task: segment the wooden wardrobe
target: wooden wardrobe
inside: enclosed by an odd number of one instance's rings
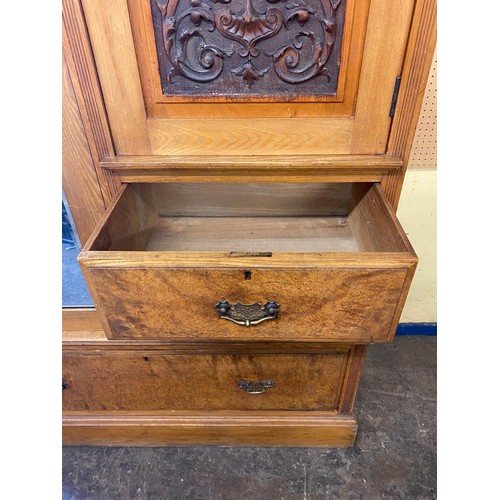
[[[418,259],[395,215],[436,40],[436,4],[431,0],[63,0],[63,186],[82,246],[79,260],[96,309],[63,309],[63,443],[70,445],[171,445],[194,444],[295,446],[351,446],[357,431],[354,401],[368,343],[393,340]]]

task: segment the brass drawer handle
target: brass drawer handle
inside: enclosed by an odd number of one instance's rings
[[[245,381],[239,380],[241,381],[237,381],[237,386],[244,391],[249,394],[260,394],[266,392],[267,389],[272,387],[274,383],[270,380],[258,381]]]
[[[267,301],[264,305],[259,303],[249,304],[236,303],[232,304],[227,301],[221,301],[216,304],[216,309],[220,318],[229,320],[239,325],[250,327],[249,326],[256,325],[266,320],[277,319],[279,308],[279,303]]]

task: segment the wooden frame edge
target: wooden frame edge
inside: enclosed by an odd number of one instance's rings
[[[417,0],[415,7],[408,43],[401,76],[401,85],[394,117],[390,131],[386,154],[400,157],[403,161],[402,168],[391,170],[383,176],[382,186],[395,211],[398,204],[409,159],[414,136],[426,87],[429,71],[432,63],[437,37],[437,0]]]
[[[355,181],[380,182],[386,173],[401,168],[403,163],[402,159],[396,156],[376,155],[342,155],[308,155],[286,156],[282,155],[244,156],[203,156],[197,155],[177,156],[151,156],[147,157],[127,156],[119,156],[101,161],[101,168],[108,170],[123,182],[281,182],[302,182],[306,179],[325,182],[350,182]]]
[[[63,415],[62,424],[62,435],[63,445],[94,445],[115,446],[119,445],[152,446],[214,445],[225,446],[272,446],[317,447],[349,447],[354,443],[358,425],[354,418],[341,416],[309,413],[300,415],[286,415],[283,411],[273,415],[274,412],[255,414],[247,411],[245,415],[234,413],[216,414],[207,412],[201,413],[168,414],[151,416],[143,415],[101,415],[81,414]]]
[[[265,155],[253,156],[243,155],[239,156],[233,155],[206,155],[132,156],[119,155],[115,157],[103,158],[100,163],[102,168],[117,171],[126,171],[130,169],[140,170],[169,168],[178,170],[187,169],[209,169],[218,168],[222,169],[247,168],[267,169],[271,168],[296,169],[308,168],[313,169],[337,169],[341,168],[356,169],[377,168],[383,171],[400,167],[404,164],[400,156],[376,155],[324,154],[326,155]]]
[[[204,104],[246,104],[250,103],[265,104],[274,104],[278,103],[291,104],[312,103],[343,104],[346,84],[349,78],[358,84],[362,55],[356,53],[352,54],[350,49],[354,35],[364,41],[366,34],[366,18],[370,0],[355,0],[347,4],[341,49],[340,64],[337,91],[332,94],[317,96],[300,95],[295,99],[284,102],[280,96],[268,95],[240,96],[235,100],[229,99],[222,96],[206,96],[196,95],[192,96],[163,94],[160,73],[152,69],[159,66],[154,33],[152,29],[153,20],[149,6],[149,0],[127,0],[134,42],[135,47],[143,47],[147,57],[138,54],[139,71],[143,94],[145,99],[148,118],[166,118],[162,114],[154,111],[156,107],[165,104],[189,104],[193,102]],[[354,109],[355,97],[352,103],[347,104]],[[349,65],[354,56],[357,60],[353,64]],[[354,33],[356,27],[359,32]]]
[[[349,363],[347,370],[348,375],[345,377],[345,381],[341,396],[339,407],[339,413],[347,415],[352,414],[363,365],[366,356],[367,348],[367,344],[360,345],[358,344],[353,346],[350,356]]]
[[[99,162],[103,158],[112,158],[115,153],[106,111],[87,29],[82,7],[80,0],[63,0],[62,4],[63,28],[63,50],[76,96],[87,141],[106,206],[119,188],[119,180],[108,171],[102,168]]]

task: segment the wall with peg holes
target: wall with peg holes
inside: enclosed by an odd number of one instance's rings
[[[437,286],[436,269],[436,255],[437,173],[437,60],[435,54],[428,80],[413,144],[412,150],[397,214],[414,247],[419,259],[419,263],[400,323],[410,323],[437,322],[436,303],[436,290]]]

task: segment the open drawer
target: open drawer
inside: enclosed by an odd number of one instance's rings
[[[79,260],[106,334],[110,339],[227,340],[289,340],[363,343],[388,341],[393,337],[418,260],[378,183],[266,184],[189,184],[125,184],[80,254]]]

